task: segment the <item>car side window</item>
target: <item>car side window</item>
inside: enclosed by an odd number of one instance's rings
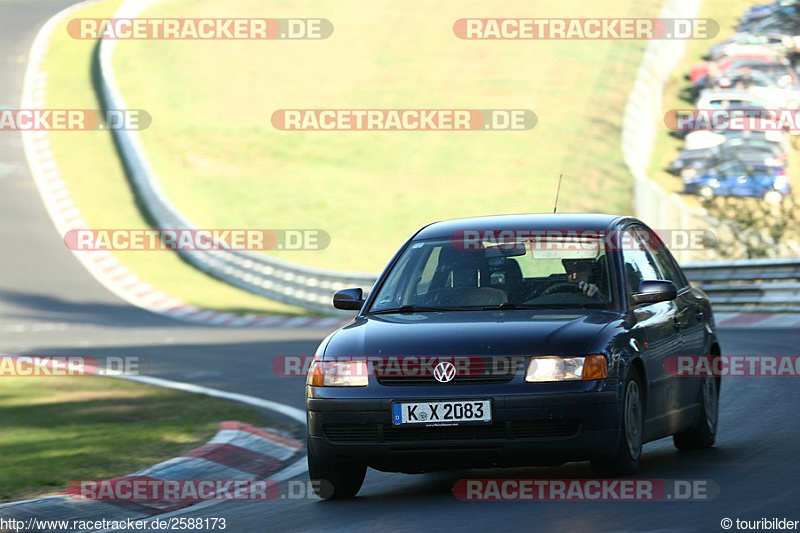
[[[662,279],[654,259],[651,254],[632,228],[628,228],[622,234],[621,244],[624,263],[626,290],[629,295],[638,292],[641,281],[649,279]]]
[[[650,249],[658,267],[663,274],[659,279],[672,281],[678,290],[689,285],[682,271],[673,257],[661,240],[656,237],[656,240],[650,244]]]

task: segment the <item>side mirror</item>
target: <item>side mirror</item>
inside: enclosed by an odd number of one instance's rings
[[[672,281],[660,280],[644,280],[640,283],[639,292],[632,295],[633,303],[638,304],[645,303],[649,304],[674,300],[677,296],[677,289]]]
[[[333,297],[333,304],[335,308],[343,310],[360,310],[364,303],[363,292],[361,288],[349,288],[336,291]]]

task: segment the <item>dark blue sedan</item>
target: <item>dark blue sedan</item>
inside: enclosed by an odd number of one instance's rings
[[[334,296],[334,306],[358,312],[352,322],[331,334],[319,347],[307,377],[308,472],[322,498],[348,498],[359,492],[368,467],[384,471],[414,473],[443,469],[546,465],[588,460],[599,476],[621,475],[636,471],[645,442],[671,436],[679,449],[711,447],[716,436],[719,377],[678,377],[670,371],[669,359],[681,355],[714,357],[721,352],[707,295],[692,286],[658,236],[637,219],[614,215],[496,215],[440,222],[421,228],[400,248],[365,299],[360,288],[339,290]]]

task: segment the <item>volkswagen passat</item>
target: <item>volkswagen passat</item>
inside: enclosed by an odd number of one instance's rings
[[[718,377],[677,377],[668,371],[670,356],[721,354],[707,295],[691,286],[659,236],[636,219],[614,215],[494,215],[441,222],[423,227],[400,248],[365,299],[360,288],[339,290],[334,296],[334,307],[358,312],[354,320],[322,341],[307,376],[308,470],[323,498],[350,498],[359,491],[368,467],[384,471],[414,473],[440,469],[548,465],[588,459],[598,475],[622,475],[636,470],[644,443],[670,435],[681,450],[712,446],[717,428]]]

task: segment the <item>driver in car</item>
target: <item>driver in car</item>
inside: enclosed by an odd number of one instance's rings
[[[590,282],[592,275],[592,268],[590,263],[584,260],[571,260],[563,259],[562,263],[567,273],[567,279],[572,282],[577,284],[579,289],[587,296],[593,297],[598,293],[599,289],[596,284]]]

